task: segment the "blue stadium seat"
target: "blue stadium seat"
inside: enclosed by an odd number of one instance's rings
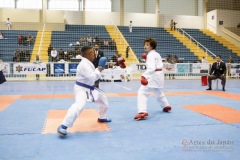
[[[58,51],[61,49],[63,49],[63,51],[67,51],[67,49],[71,49],[72,51],[74,50],[76,41],[80,41],[80,38],[85,37],[83,38],[87,38],[88,33],[92,38],[92,39],[96,36],[98,36],[98,38],[103,40],[110,39],[111,39],[110,35],[109,34],[105,28],[105,26],[97,25],[66,25],[65,27],[65,31],[54,31],[52,32],[51,43],[54,48]],[[101,51],[103,51],[104,55],[105,56],[109,59],[110,59],[116,50],[114,50],[104,49],[104,48],[100,46]],[[85,45],[90,45],[88,44],[82,44]],[[91,45],[93,46],[93,42]],[[72,46],[69,45],[72,44]]]
[[[237,54],[230,50],[226,47],[221,44],[217,41],[209,36],[204,34],[203,32],[197,29],[182,29],[190,35],[200,43],[216,55],[220,55],[221,56],[223,61],[227,62],[227,61],[230,55],[234,61],[235,62],[240,62],[240,58]],[[211,54],[210,56],[212,56]]]
[[[13,56],[16,49],[22,50],[26,50],[28,48],[30,51],[30,55],[32,52],[34,44],[30,46],[18,46],[18,40],[17,42],[18,36],[19,35],[29,36],[27,35],[30,34],[36,39],[37,31],[27,30],[0,30],[3,34],[5,39],[1,39],[0,42],[0,59],[1,59],[5,62],[12,62],[13,60]]]
[[[134,27],[132,33],[129,33],[129,28],[125,26],[118,26],[119,29],[128,42],[131,47],[138,58],[141,59],[142,52],[143,54],[144,52],[143,43],[145,38],[149,37],[154,38],[157,40],[158,45],[156,50],[161,54],[162,58],[167,58],[169,54],[174,55],[175,55],[179,58],[184,59],[183,62],[196,62],[199,58],[193,54],[193,53],[174,37],[170,34],[163,28],[149,27]]]

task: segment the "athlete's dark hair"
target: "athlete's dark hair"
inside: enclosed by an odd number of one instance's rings
[[[157,45],[157,41],[155,39],[151,38],[146,38],[144,41],[144,45],[145,43],[145,42],[149,42],[151,47],[154,49],[156,49]]]

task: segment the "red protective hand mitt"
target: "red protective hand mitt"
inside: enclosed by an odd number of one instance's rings
[[[143,76],[141,78],[141,84],[145,86],[148,84],[148,80]]]
[[[147,54],[143,53],[142,56],[142,58],[146,60],[147,58]]]

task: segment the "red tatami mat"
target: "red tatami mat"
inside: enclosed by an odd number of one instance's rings
[[[230,108],[228,107],[215,104],[202,104],[200,105],[185,105],[184,107],[188,109],[192,110],[198,113],[208,116],[226,123],[239,123],[240,121],[240,111],[233,108]]]
[[[84,109],[80,115],[79,115],[74,124],[73,127],[69,128],[68,127],[68,132],[89,132],[104,131],[108,131],[110,130],[109,126],[105,123],[101,123],[97,122],[98,116],[98,114],[95,109]],[[42,132],[43,134],[50,133],[56,133],[58,127],[62,122],[64,118],[67,113],[67,110],[49,110],[48,113],[45,126],[44,127]]]

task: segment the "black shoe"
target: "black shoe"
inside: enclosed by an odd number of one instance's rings
[[[225,91],[225,88],[222,88],[222,91]]]
[[[205,90],[212,90],[212,88],[210,87],[207,89]]]

